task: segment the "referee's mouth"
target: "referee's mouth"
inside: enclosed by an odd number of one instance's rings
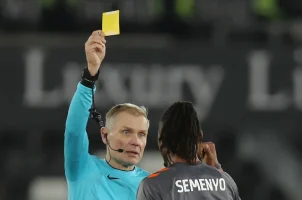
[[[126,151],[127,154],[131,156],[139,156],[139,152],[137,151]]]

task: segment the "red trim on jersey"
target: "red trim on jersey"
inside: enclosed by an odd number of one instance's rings
[[[160,173],[169,169],[170,168],[163,168],[158,171],[148,176],[148,178],[150,178],[157,177]]]

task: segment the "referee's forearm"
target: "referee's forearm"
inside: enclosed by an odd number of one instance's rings
[[[65,128],[67,133],[72,134],[77,134],[85,132],[89,116],[89,110],[91,106],[92,102],[92,93],[91,88],[89,88],[79,83],[77,87],[77,89],[73,97],[70,105],[66,122],[66,126]]]
[[[89,155],[88,151],[89,143],[87,134],[86,129],[87,123],[89,116],[89,110],[91,106],[92,100],[92,93],[91,88],[88,88],[79,83],[76,91],[70,105],[67,118],[66,123],[64,138],[64,152],[65,168],[65,172],[66,176],[69,181],[75,181],[79,180],[88,173],[89,169]]]

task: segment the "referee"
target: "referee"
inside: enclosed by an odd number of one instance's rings
[[[132,200],[136,199],[137,190],[141,180],[148,176],[149,173],[135,166],[141,161],[147,141],[149,125],[146,108],[127,103],[116,105],[107,112],[105,127],[94,107],[93,95],[95,88],[95,81],[97,81],[100,66],[106,54],[106,42],[102,31],[94,31],[85,44],[86,57],[88,67],[83,71],[82,80],[78,85],[70,105],[66,122],[64,148],[65,172],[68,188],[68,199],[71,200]],[[100,126],[100,134],[103,142],[106,146],[106,157],[101,159],[88,153],[89,143],[86,128],[89,115],[93,116]],[[206,163],[213,165],[210,158]],[[216,159],[216,154],[208,157]]]
[[[68,200],[128,200],[135,199],[138,186],[141,180],[150,174],[149,173],[135,166],[142,158],[146,144],[149,125],[146,109],[132,104],[119,104],[110,109],[106,115],[106,123],[104,127],[101,120],[95,109],[90,107],[94,104],[93,100],[95,87],[95,81],[97,80],[101,63],[105,56],[106,50],[105,39],[102,31],[94,31],[85,44],[85,49],[88,67],[83,71],[82,80],[78,85],[70,105],[66,122],[64,148],[65,172],[68,188]],[[107,148],[105,159],[100,159],[96,156],[90,155],[88,151],[89,147],[89,143],[86,128],[89,115],[92,115],[99,124],[101,131],[100,135]]]
[[[196,112],[193,106],[190,102],[176,102],[167,109],[163,114],[160,122],[158,142],[163,159],[166,167],[150,175],[141,182],[137,195],[137,200],[193,200],[197,199],[214,200],[240,200],[239,193],[235,182],[227,173],[222,171],[219,165],[214,168],[203,163],[198,153],[202,137],[202,133],[199,120]],[[205,152],[215,153],[213,144],[205,144]]]

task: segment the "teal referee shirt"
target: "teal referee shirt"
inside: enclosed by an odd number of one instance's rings
[[[142,179],[149,175],[149,173],[137,167],[136,167],[131,171],[124,171],[113,168],[103,159],[90,155],[88,152],[89,143],[86,128],[89,116],[89,112],[92,102],[92,95],[91,88],[86,87],[79,83],[69,108],[65,131],[64,151],[65,167],[65,175],[67,180],[68,190],[68,200],[135,200],[138,187]]]

